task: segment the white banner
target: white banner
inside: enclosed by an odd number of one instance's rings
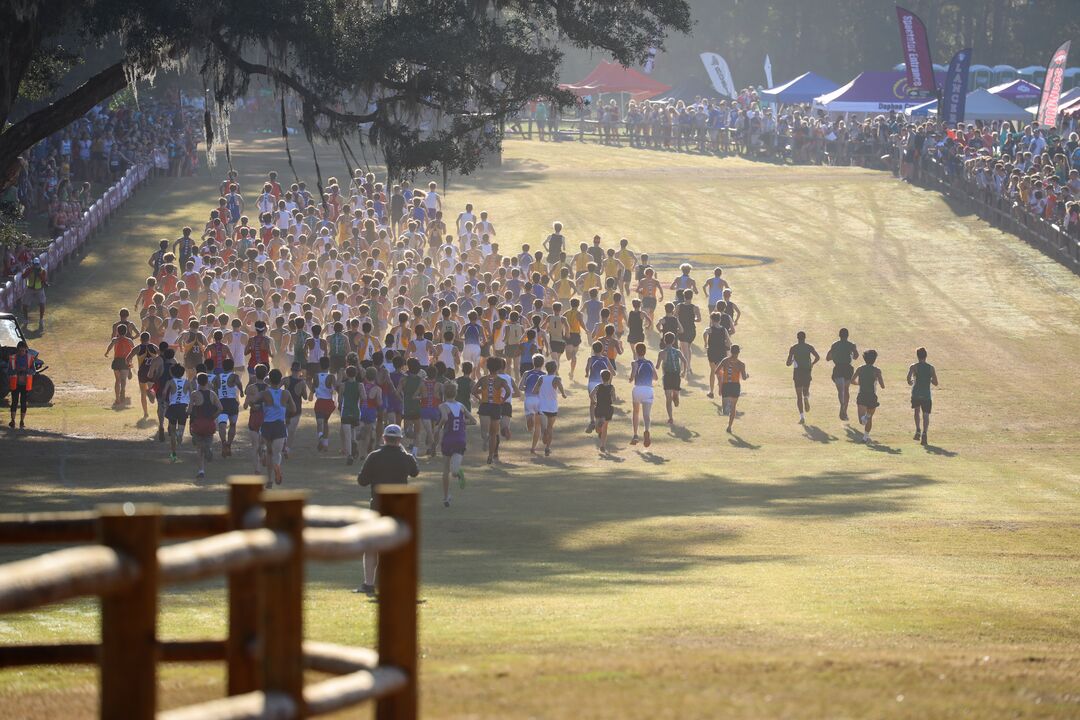
[[[715,91],[719,94],[734,99],[737,95],[728,65],[722,57],[715,53],[700,53],[701,58]]]
[[[655,46],[649,48],[648,55],[643,67],[643,74],[651,74],[655,67],[656,58],[658,50]]]
[[[767,83],[766,89],[770,89],[773,87],[772,68],[771,62],[768,53],[765,58],[764,66],[764,70]]]

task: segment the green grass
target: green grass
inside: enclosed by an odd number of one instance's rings
[[[491,213],[504,247],[539,242],[554,219],[564,221],[570,241],[627,236],[633,249],[661,255],[666,274],[685,256],[701,281],[721,261],[744,314],[737,336],[750,372],[733,440],[700,383],[690,384],[673,429],[658,425],[651,453],[629,445],[629,417],[619,414],[612,433],[613,459],[599,458],[583,428],[585,387],[575,380],[551,460],[530,459],[517,438],[502,455],[513,465],[495,471],[478,465],[478,439],[466,466],[470,483],[448,511],[439,503],[438,466],[423,467],[422,687],[425,716],[438,718],[617,717],[1076,717],[1080,712],[1079,450],[1073,421],[1080,413],[1074,361],[1080,354],[1080,279],[1026,245],[950,208],[940,196],[861,169],[785,167],[598,146],[508,142],[504,169],[451,182],[447,203],[454,211],[469,200]],[[134,409],[112,412],[107,323],[120,305],[133,303],[155,241],[203,218],[224,168],[199,178],[160,181],[140,193],[53,291],[50,332],[36,342],[60,386],[54,407],[30,415],[42,433],[2,440],[4,510],[82,508],[117,499],[185,504],[222,502],[224,475],[248,470],[240,459],[213,463],[208,482],[195,486],[191,461],[173,467]],[[785,354],[800,328],[823,353],[843,324],[861,348],[878,348],[887,386],[875,424],[876,449],[856,444],[838,418],[827,370],[816,372],[810,428],[799,427]],[[60,668],[0,672],[0,698],[13,717],[92,716],[93,673]],[[371,642],[373,607],[347,592],[358,580],[357,564],[314,566],[307,603],[307,637],[353,643]],[[306,424],[299,460],[287,466],[287,482],[325,505],[358,502],[363,496],[337,455],[312,452],[312,427]],[[2,642],[95,638],[95,605],[79,602],[0,619]],[[225,631],[220,585],[171,591],[164,599],[161,637],[201,637]],[[904,374],[918,345],[926,345],[943,383],[936,396],[931,452],[913,443]],[[220,693],[221,671],[184,666],[163,674],[166,706]],[[289,175],[280,144],[265,140],[233,146],[248,194],[267,168]],[[323,151],[324,174],[344,171]],[[25,557],[28,548],[7,548],[4,558]]]

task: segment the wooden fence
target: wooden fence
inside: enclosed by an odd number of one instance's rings
[[[380,513],[349,507],[305,506],[302,492],[277,491],[263,495],[261,477],[231,478],[229,507],[161,509],[150,505],[102,506],[96,513],[78,512],[0,515],[0,543],[91,543],[0,566],[0,613],[21,611],[81,596],[100,596],[101,644],[0,645],[0,667],[46,664],[98,664],[100,671],[100,718],[111,720],[288,720],[320,716],[375,699],[377,720],[412,720],[417,717],[418,493],[404,486],[378,487]],[[371,550],[381,553],[378,601],[378,651],[303,640],[303,601],[305,561],[354,559]],[[160,641],[157,636],[158,597],[162,586],[193,582],[219,575],[227,576],[228,638],[190,641]],[[157,712],[157,663],[162,662],[226,662],[228,697],[167,712]],[[305,669],[338,676],[305,687]],[[162,547],[161,540],[188,540]]]

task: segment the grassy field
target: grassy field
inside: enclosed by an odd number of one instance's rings
[[[467,464],[470,482],[449,510],[440,505],[437,465],[423,466],[423,713],[432,718],[1080,717],[1080,455],[1076,358],[1080,356],[1080,279],[1024,244],[950,208],[939,195],[902,185],[883,173],[844,168],[783,167],[628,149],[509,141],[503,169],[452,181],[446,201],[455,211],[469,201],[490,212],[504,247],[541,240],[553,220],[563,220],[570,240],[629,237],[632,249],[658,255],[666,278],[682,258],[694,263],[699,282],[720,262],[744,314],[736,340],[750,371],[734,438],[725,434],[717,405],[698,381],[689,384],[674,427],[657,427],[651,452],[629,445],[629,404],[621,406],[612,434],[613,456],[600,458],[584,428],[585,387],[575,378],[552,458],[530,458],[520,438],[502,452],[509,465],[483,468],[476,437]],[[246,461],[215,461],[205,482],[195,484],[192,460],[172,466],[135,408],[114,412],[105,349],[110,318],[135,298],[156,240],[204,218],[224,169],[195,178],[159,181],[138,195],[52,292],[49,332],[35,341],[59,386],[54,406],[30,415],[35,431],[0,440],[4,511],[84,508],[115,499],[199,505],[223,501],[225,475],[247,471]],[[799,426],[785,353],[800,328],[823,353],[843,324],[861,348],[877,348],[886,383],[872,447],[856,443],[854,430],[839,420],[827,370],[818,371],[808,426]],[[0,700],[9,718],[90,717],[95,708],[93,672],[38,668],[0,672]],[[311,572],[306,636],[357,644],[371,641],[373,606],[348,592],[359,580],[356,565],[325,565]],[[287,482],[323,504],[355,503],[363,497],[339,456],[314,453],[312,425],[304,425],[299,457],[286,468]],[[0,642],[95,638],[94,603],[78,602],[0,619]],[[191,638],[224,632],[222,588],[211,585],[169,593],[163,601],[162,638]],[[926,345],[940,377],[929,449],[914,443],[904,375],[918,345]],[[221,693],[222,672],[181,665],[162,674],[165,705]],[[290,175],[279,143],[265,140],[232,148],[248,192],[268,168]],[[321,158],[324,174],[343,172],[327,150]],[[7,549],[3,558],[24,557],[29,549]]]

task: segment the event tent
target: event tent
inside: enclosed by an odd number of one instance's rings
[[[560,88],[568,90],[579,96],[584,96],[608,93],[628,93],[636,99],[646,99],[670,90],[671,87],[635,70],[607,61],[602,61],[581,82],[572,84],[560,84]]]
[[[773,88],[761,91],[759,95],[762,100],[785,104],[790,103],[809,103],[820,96],[834,91],[840,86],[836,83],[812,72],[807,72],[783,84]]]
[[[1067,107],[1072,108],[1077,101],[1080,100],[1080,86],[1062,93],[1059,98],[1058,106],[1060,112],[1064,111]],[[1026,108],[1033,116],[1037,114],[1039,105],[1037,103]]]
[[[977,89],[967,94],[965,104],[964,122],[969,122],[977,120],[991,121],[1018,120],[1030,120],[1032,116],[1028,111],[998,96],[992,94],[984,89]],[[937,114],[937,101],[935,100],[905,110],[905,114],[914,117],[925,117],[932,114]]]
[[[1025,106],[1033,102],[1038,102],[1041,96],[1041,88],[1025,79],[1017,79],[1012,81],[989,88],[989,92],[1019,105]]]
[[[822,108],[829,112],[872,113],[894,111],[902,111],[909,107],[927,102],[925,96],[920,96],[908,86],[906,72],[863,72],[845,85],[830,93],[819,96],[814,101],[815,106]],[[940,86],[944,85],[945,73],[935,73],[936,82]]]

